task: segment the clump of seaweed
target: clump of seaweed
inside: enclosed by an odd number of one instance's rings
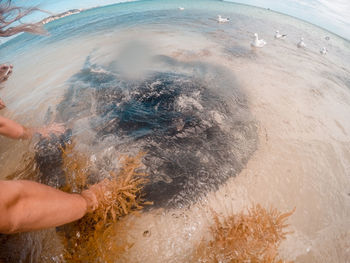
[[[143,208],[143,206],[149,204],[142,197],[142,189],[147,180],[147,174],[138,171],[142,164],[141,159],[145,153],[140,153],[135,156],[122,156],[120,162],[122,167],[116,172],[110,172],[110,177],[103,180],[103,189],[96,194],[99,201],[99,205],[97,209],[80,220],[65,226],[61,230],[65,246],[65,250],[64,257],[67,262],[115,262],[122,254],[133,245],[128,243],[125,238],[123,242],[115,240],[116,235],[121,235],[124,230],[117,228],[115,222],[127,215]],[[67,183],[66,190],[79,189],[80,191],[87,187],[86,182],[89,164],[89,160],[82,154],[75,151],[73,143],[64,150],[62,154]]]
[[[141,158],[145,154],[141,152],[135,156],[123,156],[121,160],[121,168],[117,173],[113,172],[110,172],[111,180],[105,179],[105,187],[101,193],[100,191],[97,197],[99,201],[99,206],[96,211],[92,214],[97,222],[102,219],[104,223],[111,218],[115,222],[118,218],[126,215],[133,211],[142,209],[144,205],[152,203],[147,202],[146,203],[142,197],[142,191],[143,187],[147,181],[147,174],[142,172],[137,171],[141,165]]]
[[[220,262],[241,263],[245,262],[256,263],[281,263],[286,262],[279,258],[278,249],[281,241],[285,239],[288,233],[283,230],[290,225],[285,223],[289,216],[293,214],[295,209],[292,212],[282,213],[275,209],[270,208],[269,210],[264,208],[258,204],[251,207],[246,213],[242,212],[222,219],[213,211],[214,224],[210,227],[210,232],[212,236],[212,240],[202,240],[195,251],[193,262]]]

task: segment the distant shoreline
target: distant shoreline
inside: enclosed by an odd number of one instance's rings
[[[56,20],[64,17],[72,15],[77,14],[85,10],[86,9],[73,9],[69,10],[59,14],[50,16],[46,18],[45,18],[38,23],[40,23],[44,24],[43,25]]]
[[[48,23],[62,18],[65,17],[80,13],[80,12],[88,10],[88,9],[73,9],[54,15],[47,17],[36,23],[44,25]],[[23,33],[20,33],[13,36],[5,38],[5,39],[0,37],[0,46],[5,43]],[[90,9],[92,8],[88,8]]]

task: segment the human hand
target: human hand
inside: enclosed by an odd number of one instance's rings
[[[13,66],[14,65],[10,65],[2,64],[0,66],[0,83],[5,82],[8,78],[12,72]]]
[[[103,198],[105,193],[107,192],[108,185],[109,181],[108,179],[105,179],[100,182],[91,186],[86,190],[82,191],[81,195],[85,200],[87,204],[87,213],[89,213],[94,211],[98,208],[99,204]]]
[[[2,100],[0,98],[0,110],[4,109],[6,106]]]
[[[19,137],[22,139],[28,139],[32,138],[34,134],[38,133],[39,134],[45,138],[47,138],[52,134],[56,135],[60,135],[64,133],[65,132],[65,128],[63,123],[53,123],[51,124],[43,127],[37,128],[29,128],[22,126],[22,135]]]
[[[42,135],[42,136],[47,138],[48,137],[52,134],[56,135],[60,135],[64,133],[65,131],[65,127],[63,123],[52,123],[52,124],[36,129],[36,132]]]

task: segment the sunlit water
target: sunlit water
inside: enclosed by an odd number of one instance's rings
[[[80,150],[87,154],[99,170],[101,178],[119,165],[116,157],[123,153],[147,152],[144,163],[152,181],[146,188],[149,199],[155,201],[155,207],[139,216],[129,219],[133,227],[128,235],[129,241],[134,244],[128,255],[128,262],[186,262],[211,222],[211,209],[224,215],[241,210],[254,203],[276,207],[284,212],[296,207],[296,211],[289,221],[293,232],[282,245],[281,254],[284,258],[298,262],[347,262],[350,257],[350,121],[350,43],[310,24],[266,10],[222,2],[202,1],[144,1],[122,4],[90,10],[47,24],[50,36],[37,36],[23,35],[0,47],[1,58],[14,64],[14,72],[1,94],[8,107],[2,114],[29,126],[39,126],[52,121],[64,122],[70,128]],[[0,150],[1,179],[19,169],[25,153],[34,149],[33,142],[17,142],[1,138]],[[27,241],[27,250],[32,252],[32,258],[41,253],[43,262],[50,262],[50,257],[57,256],[58,246],[42,245],[49,236],[55,245],[54,231]],[[263,49],[255,50],[249,46],[255,31],[269,43]],[[230,17],[230,23],[220,24],[214,20],[218,14]],[[274,40],[274,30],[289,34],[286,40]],[[306,49],[298,49],[295,44],[303,36],[307,45]],[[323,57],[318,51],[325,45],[330,52]],[[185,11],[177,10],[182,5]]]

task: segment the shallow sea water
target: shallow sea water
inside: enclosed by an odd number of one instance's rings
[[[175,125],[175,135],[184,130],[191,143],[204,145],[207,155],[196,155],[201,164],[197,169],[198,175],[192,182],[186,178],[193,178],[177,166],[172,177],[169,169],[158,170],[157,161],[167,155],[152,155],[146,162],[155,182],[163,182],[175,185],[175,178],[183,178],[189,186],[175,193],[170,201],[129,220],[133,227],[128,236],[134,245],[127,256],[129,262],[187,262],[195,244],[201,239],[212,220],[210,214],[212,210],[224,215],[242,210],[254,203],[275,207],[282,211],[297,209],[289,220],[293,232],[282,244],[280,251],[283,258],[297,262],[348,262],[350,254],[350,151],[350,42],[310,24],[266,10],[223,2],[202,1],[144,1],[121,4],[89,10],[48,24],[49,36],[37,36],[23,35],[0,47],[0,56],[14,65],[14,73],[0,93],[8,108],[1,113],[26,125],[38,126],[53,120],[65,122],[77,139],[78,147],[96,161],[102,175],[110,169],[118,167],[118,162],[114,161],[120,153],[134,153],[143,148],[146,141],[159,145],[165,137],[164,145],[171,145],[167,139],[172,130],[161,130],[162,122],[145,123],[138,114],[132,115],[121,132],[115,127],[99,130],[110,116],[121,118],[117,109],[139,91],[130,89],[122,99],[114,101],[112,110],[97,107],[107,98],[97,99],[95,87],[113,83],[122,76],[124,82],[148,79],[149,71],[174,74],[178,76],[190,76],[206,87],[191,93],[185,90],[176,97],[176,106],[183,115],[171,117],[171,125]],[[1,179],[20,168],[24,153],[33,151],[33,142],[17,142],[0,138],[0,159]],[[225,147],[213,149],[214,141],[207,140],[209,147],[192,135],[206,130],[215,126],[221,133],[213,133],[225,139]],[[262,49],[252,49],[249,44],[255,31],[269,43]],[[52,247],[34,246],[30,249],[40,251],[46,255],[55,254]],[[219,14],[230,17],[230,23],[219,24],[213,20]],[[289,34],[286,40],[274,40],[274,30]],[[307,49],[297,49],[296,44],[302,35],[306,41]],[[175,159],[185,153],[185,148],[174,147]],[[326,56],[321,56],[319,51],[324,45],[330,50]],[[232,160],[231,165],[216,160],[227,160],[228,153]],[[150,127],[148,131],[137,128],[143,125]],[[70,89],[76,92],[70,98],[67,94]],[[195,188],[197,198],[189,194]],[[215,172],[211,171],[212,165],[217,165]],[[185,10],[179,11],[177,6],[183,6]],[[150,235],[142,235],[147,229]],[[324,36],[331,36],[327,42]],[[238,123],[242,128],[236,130]]]

